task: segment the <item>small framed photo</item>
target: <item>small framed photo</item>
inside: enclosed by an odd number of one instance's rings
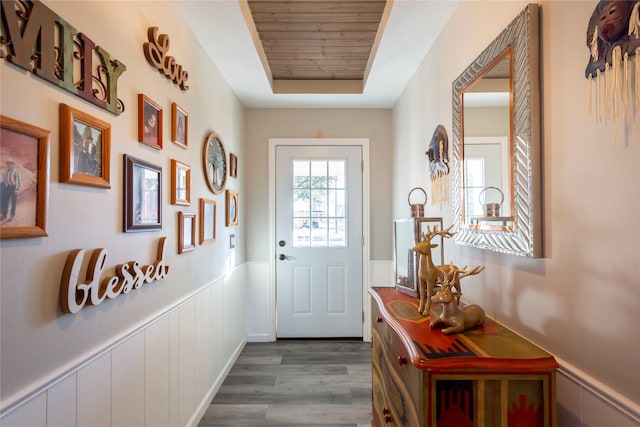
[[[60,124],[60,165],[59,178],[60,182],[81,185],[105,188],[110,188],[110,151],[111,129],[110,124],[89,115],[65,104],[59,104]]]
[[[238,166],[238,160],[236,155],[232,153],[230,153],[230,159],[229,163],[230,163],[229,169],[229,173],[230,177],[237,178]]]
[[[188,115],[185,110],[175,103],[172,103],[172,110],[171,133],[172,141],[178,145],[179,145],[187,149],[188,145]]]
[[[178,221],[179,225],[178,230],[178,253],[180,254],[195,249],[196,229],[196,216],[194,212],[184,212],[180,211],[178,214]]]
[[[0,239],[47,237],[46,225],[49,183],[49,131],[5,116],[0,114]]]
[[[171,158],[171,204],[178,205],[190,205],[191,170],[190,166],[175,160]]]
[[[238,193],[234,191],[230,190],[226,190],[226,226],[238,226]]]
[[[138,141],[158,150],[162,150],[162,133],[163,111],[159,104],[156,103],[143,94],[138,94]]]
[[[161,206],[162,184],[162,171],[161,167],[125,154],[124,159],[124,201],[123,205],[124,215],[124,232],[162,230]]]
[[[217,212],[216,201],[201,198],[199,206],[200,208],[200,243],[201,245],[206,243],[215,242],[216,238],[216,214]]]

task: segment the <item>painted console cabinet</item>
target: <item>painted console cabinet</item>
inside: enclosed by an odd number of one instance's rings
[[[372,297],[372,358],[373,426],[492,427],[554,427],[556,423],[556,411],[555,396],[557,363],[553,356],[488,317],[483,326],[460,334],[447,336],[438,329],[430,329],[430,318],[417,314],[418,300],[393,288],[373,288],[368,291]],[[434,307],[431,316],[438,315],[439,307]]]

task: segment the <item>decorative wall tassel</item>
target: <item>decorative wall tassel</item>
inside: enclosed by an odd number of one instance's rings
[[[601,71],[598,69],[596,72],[596,81],[597,87],[596,92],[597,98],[596,103],[597,101],[597,119],[599,123],[603,121],[603,113],[604,107],[603,94],[604,90],[603,77]]]
[[[634,39],[640,39],[640,3],[636,3],[631,13],[629,23],[628,35],[636,38]]]
[[[593,119],[593,79],[589,73],[587,88],[588,94],[587,93],[587,98],[589,101],[589,117],[592,121]]]
[[[591,55],[592,57],[594,62],[597,62],[599,58],[598,47],[598,35],[599,33],[598,28],[596,25],[591,42]]]
[[[610,94],[611,98],[613,118],[614,120],[614,139],[617,139],[617,133],[620,119],[619,106],[620,102],[619,95],[622,88],[622,51],[620,46],[616,46],[612,52],[612,66],[610,70],[612,79],[611,87],[612,91]]]
[[[624,121],[627,125],[630,117],[629,111],[630,107],[629,102],[629,93],[632,88],[631,83],[631,76],[629,73],[629,55],[627,51],[623,57],[623,80],[624,84],[623,93],[623,113]]]
[[[634,78],[635,82],[635,105],[636,111],[640,111],[640,46],[635,51],[635,74]]]
[[[612,88],[611,88],[613,80],[611,70],[611,66],[607,63],[605,67],[604,75],[603,75],[605,83],[605,92],[604,96],[605,108],[605,121],[609,120],[611,116],[611,92]]]

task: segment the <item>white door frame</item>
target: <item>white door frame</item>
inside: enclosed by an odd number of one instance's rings
[[[367,342],[371,342],[370,319],[370,308],[368,291],[369,285],[370,243],[370,232],[369,155],[369,138],[269,138],[269,189],[268,200],[269,246],[269,299],[268,303],[269,321],[269,341],[276,341],[276,253],[275,236],[276,232],[275,217],[275,204],[276,186],[275,171],[276,147],[284,145],[289,146],[299,146],[330,145],[341,146],[348,145],[361,147],[363,164],[362,173],[362,201],[363,205],[362,214],[363,241],[362,252],[362,278],[363,284],[362,288],[363,326],[362,332],[363,340]]]

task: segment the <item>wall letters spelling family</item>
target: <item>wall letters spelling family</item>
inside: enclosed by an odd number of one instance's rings
[[[118,60],[112,60],[110,54],[72,26],[58,15],[38,1],[27,1],[23,0],[9,1],[1,0],[2,19],[0,45],[0,56],[12,63],[108,111],[117,115],[124,111],[124,104],[117,97],[117,80],[127,67]],[[96,68],[97,74],[93,74],[94,53],[101,63]]]
[[[101,275],[105,268],[107,253],[105,249],[97,249],[93,250],[86,272],[86,279],[83,283],[78,281],[85,251],[81,249],[76,249],[69,254],[63,271],[60,292],[60,305],[63,312],[69,314],[74,314],[78,312],[86,305],[98,305],[108,298],[112,299],[122,294],[126,294],[139,288],[143,285],[166,277],[169,272],[169,266],[165,265],[164,252],[166,237],[162,237],[158,244],[156,261],[149,265],[142,266],[136,261],[131,261],[126,264],[117,265],[115,269],[117,275],[100,279]]]
[[[185,91],[190,88],[186,84],[188,78],[188,72],[183,69],[182,65],[177,64],[174,57],[170,56],[166,56],[170,44],[168,35],[164,34],[158,35],[158,27],[148,27],[148,38],[149,42],[143,44],[143,48],[145,56],[150,65],[154,66],[167,78],[171,80]]]

